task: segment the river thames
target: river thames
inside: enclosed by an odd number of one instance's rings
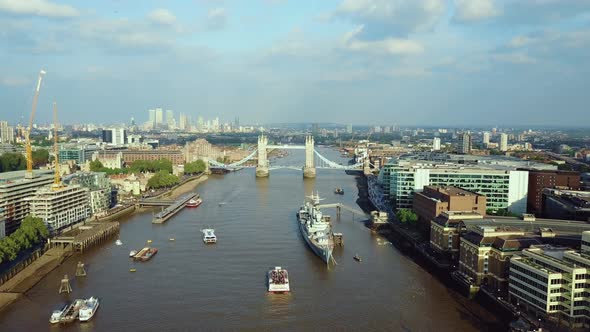
[[[344,234],[344,248],[335,248],[334,255],[338,264],[329,268],[307,248],[299,233],[295,214],[306,193],[318,191],[326,203],[341,202],[357,208],[358,191],[355,177],[336,170],[318,170],[317,179],[302,179],[302,172],[288,169],[272,170],[269,178],[256,179],[252,168],[225,175],[213,175],[196,189],[205,201],[198,209],[185,209],[162,225],[151,224],[152,212],[137,214],[121,221],[120,238],[124,245],[116,246],[115,240],[71,258],[51,273],[24,296],[0,313],[0,331],[107,331],[286,330],[443,331],[467,331],[492,330],[488,313],[485,323],[471,314],[473,304],[447,287],[381,237],[373,234],[355,217],[343,211],[341,220],[336,221],[334,209],[324,211],[332,216],[334,231]],[[57,309],[68,300],[91,296],[101,297],[100,308],[91,322],[50,327],[48,320],[52,310]],[[289,270],[292,294],[266,294],[266,273],[272,266],[282,266]],[[58,295],[60,280],[66,273],[73,277],[78,259],[86,263],[87,277],[72,279],[73,294]],[[129,250],[142,248],[148,239],[160,250],[153,259],[144,263],[133,263],[128,256]],[[291,151],[290,155],[271,162],[286,165],[304,165],[303,151]],[[214,227],[218,240],[216,245],[204,245],[200,230],[208,226]],[[335,150],[321,149],[321,153],[332,160],[344,161]],[[333,193],[335,187],[344,188],[343,197]],[[356,252],[363,258],[361,264],[352,259]],[[134,274],[128,270],[133,267],[138,270]]]

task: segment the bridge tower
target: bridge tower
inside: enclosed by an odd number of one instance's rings
[[[306,137],[305,146],[305,165],[303,169],[303,174],[304,178],[316,178],[316,169],[314,163],[314,139],[311,135]]]
[[[256,169],[256,177],[269,177],[269,165],[267,155],[267,150],[268,139],[262,133],[258,138],[258,163]]]

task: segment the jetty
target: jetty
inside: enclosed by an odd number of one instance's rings
[[[119,229],[120,225],[119,222],[90,222],[73,229],[61,235],[47,240],[50,247],[56,247],[60,246],[64,248],[71,244],[71,250],[82,252],[93,246],[106,241],[114,235],[119,233]]]
[[[334,203],[330,204],[319,204],[318,207],[320,209],[335,208],[337,213],[337,217],[338,221],[340,219],[342,210],[345,210],[352,213],[354,219],[355,214],[356,215],[365,218],[370,217],[370,215],[359,209],[353,208],[344,204],[340,203]]]
[[[199,195],[196,193],[188,193],[181,196],[171,203],[159,213],[155,214],[153,218],[152,223],[160,224],[165,222],[186,206],[187,202],[193,199],[199,198]],[[164,203],[163,201],[159,201],[159,203]],[[169,201],[164,202],[169,204]],[[161,205],[164,206],[164,204]]]

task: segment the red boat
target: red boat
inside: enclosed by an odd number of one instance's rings
[[[192,207],[196,208],[197,207],[202,203],[202,199],[200,198],[195,199],[197,200],[193,199],[189,200],[186,205],[186,207]]]

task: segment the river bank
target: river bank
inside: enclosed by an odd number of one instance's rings
[[[69,247],[65,249],[56,247],[48,250],[36,260],[9,280],[0,286],[0,311],[7,307],[36,285],[40,281],[52,271],[59,266],[68,258],[74,254]],[[200,184],[209,178],[204,174],[187,181],[177,186],[166,192],[162,193],[161,197],[165,197],[175,199],[181,195],[194,190]],[[129,217],[146,211],[152,208],[137,208],[129,213],[125,213],[124,217]]]

